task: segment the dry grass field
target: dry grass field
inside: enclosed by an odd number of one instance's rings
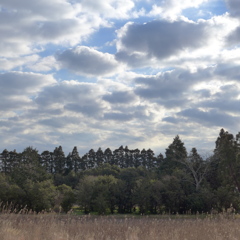
[[[240,220],[237,218],[233,219],[229,219],[218,217],[213,218],[209,217],[203,219],[189,218],[178,218],[172,219],[168,217],[163,217],[159,216],[153,217],[142,216],[137,217],[107,216],[81,216],[69,215],[47,214],[0,214],[0,239],[3,240],[159,240],[234,240],[240,240]]]

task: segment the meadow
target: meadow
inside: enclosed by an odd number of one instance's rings
[[[0,216],[0,239],[3,240],[158,240],[216,240],[238,240],[240,237],[240,227],[239,229],[240,220],[236,217],[225,218],[220,215],[212,217],[211,215],[200,218],[194,216],[190,217],[172,216],[133,216],[129,215],[123,216],[102,216],[84,215],[86,216],[51,214],[26,214],[2,213]]]

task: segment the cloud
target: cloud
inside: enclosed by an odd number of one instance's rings
[[[45,87],[56,83],[55,79],[50,75],[45,75],[32,73],[16,72],[9,72],[0,74],[0,109],[3,110],[8,111],[13,109],[23,111],[26,107],[30,107],[32,102],[32,97],[37,95],[38,91],[39,92]]]
[[[240,104],[239,93],[240,88],[239,85],[235,84],[228,84],[221,87],[220,87],[219,91],[212,95],[210,99],[201,102],[201,107],[218,110],[218,111],[231,114],[238,115],[240,114],[240,107],[239,109]]]
[[[208,79],[209,75],[208,71],[202,71],[201,68],[198,72],[192,73],[187,70],[181,69],[178,69],[170,71],[162,72],[152,76],[139,77],[135,78],[136,87],[134,91],[136,95],[140,96],[142,98],[147,100],[152,101],[170,108],[178,106],[179,107],[184,105],[189,102],[188,95],[193,86],[200,82]]]
[[[56,57],[59,62],[63,68],[69,69],[77,74],[91,76],[103,76],[112,75],[116,73],[118,71],[119,65],[112,55],[107,53],[103,53],[93,49],[92,49],[88,47],[80,46],[73,49],[69,49],[60,54]]]
[[[129,68],[137,69],[145,67],[153,68],[157,69],[162,68],[187,68],[192,70],[196,70],[200,67],[206,67],[217,64],[222,60],[222,61],[226,60],[226,56],[227,54],[229,59],[234,53],[227,53],[227,49],[223,50],[226,46],[228,37],[239,25],[236,19],[232,18],[227,15],[215,16],[207,20],[200,20],[194,22],[184,19],[173,21],[173,22],[165,20],[157,20],[144,23],[137,23],[129,22],[117,31],[117,52],[115,56],[117,60],[126,63]]]
[[[238,17],[239,19],[240,15],[240,8],[239,1],[237,0],[226,0],[227,5],[230,11],[231,16],[236,17]]]
[[[92,13],[101,15],[105,18],[111,18],[116,19],[114,18],[120,19],[129,18],[131,13],[130,11],[133,9],[134,5],[134,1],[128,0],[107,0],[103,1],[87,0],[78,0],[77,3],[78,1],[81,5],[83,13],[84,12]]]
[[[50,1],[44,0],[40,0],[36,2],[30,2],[27,0],[23,0],[20,2],[17,0],[2,0],[1,2],[1,6],[6,9],[10,12],[18,11],[20,12],[22,11],[26,13],[29,12],[31,13],[38,18],[39,17],[50,17],[54,19],[58,19],[60,17],[58,16],[68,17],[70,12],[72,11],[72,7],[71,4],[64,0],[54,0]]]
[[[235,80],[239,81],[240,79],[240,65],[239,63],[237,64],[233,62],[230,63],[226,61],[226,62],[218,64],[214,72],[217,75],[222,78],[223,78],[233,81],[231,80]]]
[[[104,1],[84,0],[42,0],[36,1],[20,0],[2,0],[0,10],[0,116],[1,145],[9,148],[13,147],[19,149],[33,144],[41,150],[52,149],[57,145],[62,145],[70,151],[76,144],[80,151],[100,147],[118,147],[122,144],[138,147],[165,148],[176,134],[183,134],[188,144],[192,141],[199,146],[203,143],[208,147],[210,142],[214,143],[218,130],[222,127],[237,132],[239,115],[239,86],[240,82],[239,59],[239,6],[236,1],[228,0],[229,13],[222,14],[223,8],[215,13],[199,17],[198,11],[213,12],[212,1],[198,0],[177,1],[177,0],[160,1],[154,0],[108,0]],[[202,133],[201,140],[197,134]],[[48,75],[42,72],[51,72]],[[197,16],[192,16],[193,11]]]
[[[200,23],[197,24],[195,23],[180,21],[173,22],[161,21],[153,21],[144,24],[130,23],[126,24],[122,29],[118,31],[118,43],[117,41],[118,51],[117,58],[124,60],[124,57],[135,54],[136,56],[141,54],[148,58],[154,57],[158,59],[162,59],[170,57],[180,53],[183,51],[189,51],[192,49],[200,48],[206,44],[208,38],[205,31],[206,30],[204,25]]]
[[[126,122],[131,120],[135,117],[132,114],[124,113],[110,112],[112,113],[106,113],[104,114],[104,118],[107,120],[122,121]]]
[[[153,5],[152,9],[149,14],[151,16],[159,16],[162,18],[173,19],[177,19],[181,14],[184,9],[193,8],[197,8],[202,4],[209,1],[210,0],[186,0],[182,1],[176,0],[169,0],[167,1],[157,1],[157,3]]]
[[[234,31],[230,34],[229,35],[227,38],[227,43],[231,46],[238,45],[240,41],[240,27],[239,27],[234,30],[236,31]]]
[[[35,54],[33,55],[27,56],[15,58],[0,58],[0,62],[1,70],[11,70],[18,67],[22,67],[27,65],[32,64],[39,60],[39,56]]]
[[[0,31],[1,39],[0,48],[1,56],[10,57],[16,57],[23,55],[35,53],[43,50],[43,46],[49,43],[60,44],[69,46],[79,43],[82,39],[90,34],[101,25],[106,25],[105,21],[96,16],[91,18],[86,14],[79,15],[80,9],[78,5],[73,5],[64,0],[55,0],[51,1],[41,0],[29,3],[29,1],[24,0],[20,2],[15,0],[9,0],[11,1],[1,0],[0,19]]]
[[[46,72],[50,71],[54,69],[58,69],[59,67],[54,56],[48,56],[40,59],[38,59],[38,61],[33,62],[35,63],[26,64],[27,68],[33,71],[40,72]]]
[[[204,111],[199,109],[195,109],[189,108],[190,109],[186,109],[178,113],[177,115],[180,116],[184,117],[186,121],[194,121],[202,125],[209,126],[207,127],[216,126],[225,128],[229,126],[238,126],[239,118],[228,114],[223,112],[217,111],[219,110],[213,109],[208,111]]]
[[[51,108],[55,109],[58,108],[62,109],[76,113],[81,113],[86,116],[95,117],[99,115],[105,106],[101,100],[102,90],[97,84],[84,83],[80,83],[75,81],[64,81],[55,85],[44,89],[38,96],[35,101],[40,107],[47,108]]]
[[[128,91],[116,91],[111,93],[103,96],[103,100],[104,100],[111,103],[112,104],[127,104],[132,102],[136,100],[136,97],[132,92]]]
[[[6,72],[8,73],[4,73],[0,74],[0,86],[1,96],[5,95],[6,96],[12,95],[14,96],[18,95],[33,94],[37,92],[42,88],[52,84],[56,83],[56,80],[50,75],[44,75],[35,73],[15,72]]]

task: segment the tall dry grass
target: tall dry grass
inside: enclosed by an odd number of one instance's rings
[[[158,217],[148,217],[144,216],[140,217],[84,216],[49,214],[25,214],[3,213],[0,216],[0,239],[3,240],[96,240],[171,240],[240,240],[240,219],[212,218],[210,217],[202,219],[174,219]]]

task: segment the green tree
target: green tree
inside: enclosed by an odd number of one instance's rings
[[[134,202],[133,193],[136,186],[136,181],[139,177],[139,175],[136,168],[127,168],[125,169],[121,169],[119,176],[120,181],[119,181],[117,194],[118,208],[118,212],[121,213],[125,213],[123,212],[130,213],[131,213],[134,205]]]
[[[47,180],[39,182],[34,182],[31,180],[27,180],[24,185],[23,188],[25,190],[26,196],[25,202],[27,206],[28,209],[31,209],[37,212],[39,212],[43,210],[49,210],[53,208],[55,202],[56,190],[53,184],[52,180]]]
[[[0,173],[0,203],[1,201],[2,205],[6,205],[7,203],[11,203],[14,205],[21,204],[21,201],[18,200],[21,200],[23,198],[25,193],[24,192],[19,186],[11,181],[10,177],[3,173]]]
[[[96,160],[97,166],[102,166],[100,165],[104,164],[104,154],[101,148],[99,148],[96,153]]]
[[[1,165],[1,171],[5,173],[9,173],[11,169],[10,162],[10,157],[9,153],[7,149],[4,149],[1,155],[0,161],[1,161],[0,167]]]
[[[163,185],[164,183],[164,188],[162,192],[163,204],[165,208],[166,211],[172,213],[178,213],[176,212],[182,213],[186,211],[188,207],[185,206],[185,201],[186,197],[181,185],[181,180],[175,176],[166,176],[162,179]]]
[[[107,148],[104,152],[104,162],[109,164],[113,165],[112,159],[113,161],[112,157],[113,159],[113,154],[110,148]]]
[[[165,152],[166,158],[162,161],[161,166],[160,168],[162,172],[167,174],[171,174],[173,173],[175,169],[180,169],[184,168],[183,164],[180,162],[187,158],[187,152],[183,142],[181,140],[179,136],[177,135],[173,140],[173,141],[168,147]]]
[[[110,176],[98,176],[96,179],[94,186],[94,209],[100,214],[104,214],[106,213],[109,208],[112,214],[113,213],[115,208],[116,202],[115,192],[118,181],[117,180],[114,176],[108,175]]]
[[[158,213],[162,213],[163,209],[163,199],[162,195],[164,188],[164,184],[159,180],[151,180],[150,195],[150,212],[154,214]]]
[[[72,207],[75,201],[75,196],[72,188],[64,184],[59,186],[56,189],[55,204],[55,208],[57,207],[59,208],[60,206],[65,213],[66,213],[71,210]]]
[[[236,188],[239,193],[240,189],[240,151],[239,138],[239,134],[238,134],[235,139],[234,136],[223,129],[221,129],[219,136],[216,141],[216,146],[214,152],[214,156],[217,160],[219,162],[218,167],[218,172],[225,185],[229,185],[228,184],[232,185]]]
[[[81,161],[81,157],[80,157],[76,146],[75,146],[72,151],[71,154],[70,152],[66,159],[66,174],[67,174],[73,170],[76,174],[80,168]]]
[[[140,214],[144,214],[147,213],[150,208],[151,186],[150,180],[145,178],[141,178],[137,180],[136,181],[136,185],[133,192],[134,193],[133,200],[134,198],[134,202],[139,208],[139,212]]]
[[[61,146],[57,147],[59,148],[56,147],[53,153],[54,164],[55,172],[56,173],[60,174],[64,174],[66,165],[66,160],[65,155],[63,151]]]
[[[48,151],[48,150],[44,151],[43,151],[40,156],[40,160],[41,164],[46,170],[47,172],[52,174],[53,172],[54,174],[54,164],[53,153]]]
[[[21,155],[21,162],[25,164],[39,164],[40,162],[40,157],[38,153],[38,151],[35,147],[35,150],[34,148],[30,146],[26,148],[25,148]]]
[[[83,209],[85,213],[89,213],[93,208],[94,192],[94,185],[97,178],[93,176],[85,176],[84,178],[79,181],[79,183],[76,188],[75,193],[76,201],[79,205],[81,209]]]

